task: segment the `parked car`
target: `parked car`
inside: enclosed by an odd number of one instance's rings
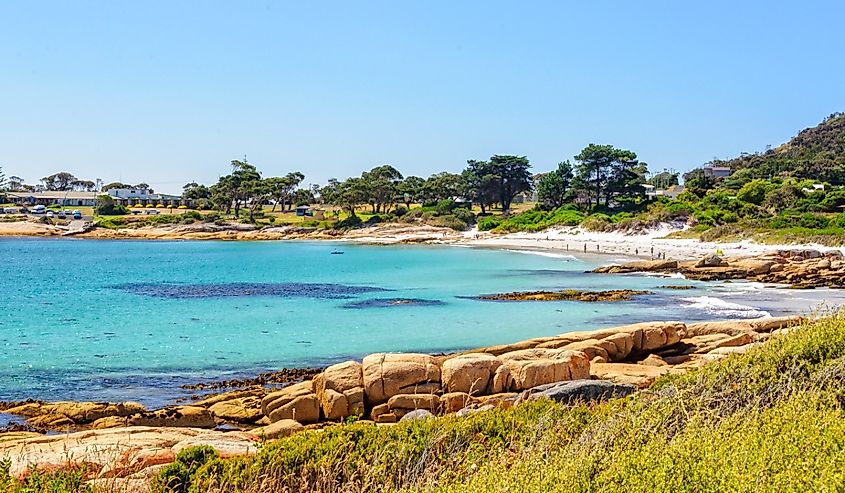
[[[56,216],[60,219],[64,219],[68,216],[61,210],[56,212]]]
[[[43,205],[36,205],[31,209],[32,214],[45,214],[47,208]]]
[[[29,214],[30,212],[29,208],[23,207],[20,209],[20,213],[25,214]]]
[[[82,216],[81,211],[77,210],[72,211],[72,215],[73,219],[77,220],[82,219]]]
[[[159,213],[161,212],[156,209],[150,209],[146,211],[147,216],[148,215],[156,215],[161,214]]]
[[[143,211],[142,210],[134,209],[132,211],[131,209],[131,214],[135,215],[139,215],[143,213]]]
[[[53,211],[47,211],[46,213],[46,217],[51,218],[55,215]]]

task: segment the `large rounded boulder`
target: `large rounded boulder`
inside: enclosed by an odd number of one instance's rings
[[[386,402],[390,397],[401,394],[423,394],[440,392],[441,371],[436,359],[431,355],[412,353],[377,353],[369,355],[364,358],[362,368],[364,389],[367,401],[372,406]]]

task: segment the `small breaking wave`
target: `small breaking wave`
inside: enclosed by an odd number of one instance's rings
[[[736,303],[729,302],[713,296],[701,296],[699,297],[692,297],[682,298],[680,299],[688,304],[683,308],[689,308],[702,311],[708,314],[732,318],[750,318],[771,317],[770,313],[766,311],[757,309],[753,307]]]
[[[550,258],[554,258],[565,259],[568,261],[573,260],[578,260],[575,256],[571,255],[544,251],[528,250],[506,249],[505,251],[522,254],[541,256]]]
[[[656,277],[672,279],[677,279],[684,280],[687,278],[680,272],[671,273],[649,272],[642,272],[641,275],[648,277]]]

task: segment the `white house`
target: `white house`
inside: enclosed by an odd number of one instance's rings
[[[713,178],[722,178],[727,177],[731,175],[731,170],[729,167],[719,166],[704,166],[703,169],[705,176]]]
[[[26,191],[22,192],[7,192],[6,196],[16,204],[23,205],[43,205],[78,206],[94,206],[96,203],[97,192],[59,191],[31,192]]]

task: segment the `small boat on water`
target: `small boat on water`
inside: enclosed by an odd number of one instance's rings
[[[345,252],[337,250],[335,250],[330,252],[331,255],[341,255],[345,253]]]

